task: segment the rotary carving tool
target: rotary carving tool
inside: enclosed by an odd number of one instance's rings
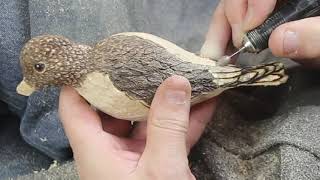
[[[269,38],[272,32],[279,26],[285,23],[306,18],[320,15],[320,0],[290,0],[277,11],[272,14],[263,24],[254,29],[250,31],[244,36],[243,41],[243,45],[238,51],[233,54],[229,56],[224,56],[218,60],[218,64],[223,66],[229,63],[232,57],[242,52],[258,53],[267,48],[268,48],[268,44]]]

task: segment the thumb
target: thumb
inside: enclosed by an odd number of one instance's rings
[[[320,45],[320,17],[312,17],[284,24],[277,28],[272,34],[269,41],[269,45],[271,50],[273,54],[277,56],[290,58],[294,59],[298,59],[302,63],[316,63],[311,61],[320,59],[320,53],[319,49]]]
[[[186,142],[189,119],[191,92],[191,87],[187,79],[179,76],[173,76],[164,81],[157,91],[151,106],[147,128],[147,137],[146,148],[143,156],[146,156],[147,159],[157,159],[157,164],[173,164],[167,161],[172,160],[178,162],[187,162],[187,153]]]

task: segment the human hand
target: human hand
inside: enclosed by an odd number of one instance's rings
[[[197,142],[207,123],[210,120],[216,104],[214,99],[210,101],[194,106],[190,111],[190,105],[191,87],[186,78],[178,76],[173,76],[164,81],[158,89],[151,106],[147,123],[143,122],[131,128],[130,122],[119,120],[106,116],[101,117],[73,89],[64,87],[60,95],[59,110],[62,122],[74,153],[74,157],[79,172],[80,178],[85,179],[106,180],[111,179],[124,180],[131,179],[135,180],[164,179],[168,180],[173,179],[195,179],[190,170],[187,156],[192,146]]]
[[[245,33],[253,29],[263,23],[274,9],[286,1],[268,0],[269,1],[254,0],[221,0],[214,13],[204,45],[201,51],[202,55],[206,57],[219,58],[224,55],[228,49],[228,44],[232,36],[232,41],[235,47],[240,48],[242,40]],[[272,34],[269,40],[269,46],[272,52],[275,56],[291,58],[303,64],[316,65],[314,64],[320,65],[320,17],[313,17],[284,24],[278,27]]]

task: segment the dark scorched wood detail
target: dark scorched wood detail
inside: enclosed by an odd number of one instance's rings
[[[165,79],[173,75],[180,75],[185,77],[190,81],[192,88],[192,97],[197,96],[204,93],[212,91],[218,87],[213,81],[213,77],[207,66],[185,62],[175,55],[169,53],[166,49],[151,41],[135,36],[116,35],[118,36],[112,36],[98,44],[94,49],[93,54],[95,60],[98,59],[104,61],[104,63],[98,63],[105,65],[98,68],[102,71],[108,73],[114,85],[120,90],[132,97],[143,101],[150,105],[157,88]]]

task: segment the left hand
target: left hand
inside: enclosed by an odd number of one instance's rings
[[[80,178],[85,179],[115,179],[119,180],[134,179],[138,180],[157,179],[166,179],[170,180],[177,179],[195,179],[189,168],[187,156],[191,148],[199,139],[206,125],[211,118],[216,104],[214,99],[204,103],[195,106],[190,110],[190,103],[191,89],[190,85],[186,79],[178,76],[166,79],[158,89],[151,106],[149,116],[147,122],[140,122],[136,126],[132,127],[129,121],[118,120],[105,115],[101,117],[72,88],[63,88],[60,97],[60,101],[59,110],[62,122],[74,153],[75,161],[79,171]]]

